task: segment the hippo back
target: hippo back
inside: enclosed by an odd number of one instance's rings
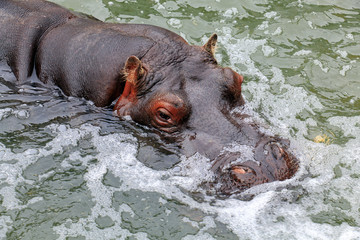
[[[39,79],[46,83],[50,82],[60,87],[66,95],[83,97],[94,102],[96,106],[106,106],[119,97],[124,88],[125,78],[123,71],[125,63],[129,56],[135,56],[142,60],[148,71],[157,74],[162,74],[162,69],[166,65],[173,64],[184,59],[187,52],[188,43],[178,35],[159,27],[149,25],[133,24],[121,24],[105,23],[86,18],[78,18],[72,19],[52,30],[41,39],[36,56],[36,69]],[[154,85],[151,79],[147,79],[146,85]]]
[[[0,61],[6,61],[18,80],[22,81],[31,75],[33,69],[34,57],[38,43],[41,38],[48,30],[64,23],[69,19],[73,18],[74,14],[67,10],[58,6],[58,5],[40,0],[15,1],[5,0],[0,0]]]

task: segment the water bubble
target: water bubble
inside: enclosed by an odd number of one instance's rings
[[[179,173],[181,171],[181,167],[179,166],[175,166],[173,169],[173,170],[175,173]]]
[[[346,58],[348,55],[349,54],[345,51],[341,50],[337,50],[336,53],[338,53],[342,58]]]
[[[65,125],[62,125],[58,126],[57,130],[60,132],[64,132],[68,129],[67,128]]]
[[[302,56],[311,54],[313,52],[310,50],[301,50],[296,52],[295,51],[294,56]]]
[[[281,27],[278,27],[273,33],[272,35],[275,36],[282,34],[282,32],[283,32]]]
[[[275,49],[269,46],[264,45],[263,44],[262,49],[264,56],[268,57],[274,55],[275,51]]]
[[[346,38],[351,39],[349,40],[354,40],[354,38],[353,34],[349,33],[347,35],[346,33]]]
[[[269,26],[269,22],[267,21],[265,21],[260,25],[258,27],[259,30],[264,30],[268,28]]]
[[[170,19],[166,22],[172,27],[178,29],[180,29],[182,26],[181,20],[173,18]]]
[[[157,2],[156,9],[159,10],[164,10],[165,8],[165,6],[160,3],[161,2],[155,1]]]
[[[277,14],[277,12],[273,11],[269,12],[268,12],[264,14],[265,17],[271,19],[269,18],[274,18]]]
[[[29,149],[25,151],[24,154],[25,155],[29,156],[32,155],[36,155],[40,152],[39,151],[38,149]]]
[[[13,112],[14,111],[10,108],[6,108],[4,109],[0,109],[0,120],[4,119],[10,116]]]
[[[351,70],[352,68],[352,66],[350,65],[345,65],[345,67],[344,65],[340,71],[339,70],[340,75],[345,76],[347,71]]]
[[[323,65],[320,61],[316,59],[316,60],[313,61],[315,65],[319,66],[323,72],[327,73],[329,70],[329,68],[327,67],[323,67]]]
[[[238,13],[238,9],[234,7],[232,8],[231,8],[225,11],[226,12],[222,15],[225,17],[229,18],[237,15]]]
[[[308,24],[311,29],[314,29],[313,23],[311,21],[307,21]]]
[[[25,110],[18,110],[14,112],[16,117],[17,118],[21,120],[24,120],[30,117],[30,115],[29,111]]]

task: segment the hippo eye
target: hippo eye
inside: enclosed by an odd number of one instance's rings
[[[147,111],[151,125],[160,130],[170,133],[177,131],[182,125],[182,122],[186,120],[189,113],[189,110],[185,104],[183,99],[177,95],[170,93],[161,94],[155,95],[155,98],[151,99],[148,110]]]
[[[169,121],[171,118],[164,110],[159,110],[158,112],[158,116],[164,121]]]
[[[155,115],[156,121],[159,125],[164,126],[173,125],[174,123],[173,119],[172,118],[172,114],[168,109],[161,107],[156,110],[156,117]]]

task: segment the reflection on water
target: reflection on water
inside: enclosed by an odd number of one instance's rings
[[[230,66],[245,76],[244,92],[249,110],[268,130],[290,139],[301,160],[301,169],[294,179],[254,187],[241,195],[227,199],[218,199],[203,194],[200,184],[211,177],[209,160],[198,154],[188,159],[178,153],[175,146],[167,145],[148,129],[131,122],[121,121],[112,116],[110,108],[97,108],[87,101],[65,96],[56,88],[42,84],[34,79],[21,85],[16,84],[13,77],[5,67],[0,68],[0,239],[247,239],[360,239],[360,202],[358,198],[360,190],[360,122],[359,39],[360,5],[355,1],[239,1],[209,0],[193,1],[184,0],[168,1],[157,0],[149,1],[87,1],[53,0],[72,9],[83,11],[103,20],[153,24],[170,29],[180,34],[192,44],[203,44],[214,31],[219,34],[219,46],[216,56],[222,65]]]

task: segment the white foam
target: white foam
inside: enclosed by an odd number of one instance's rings
[[[269,12],[266,12],[264,15],[265,17],[269,19],[274,18],[277,16],[277,12],[273,11]]]
[[[174,18],[170,18],[167,22],[169,26],[174,28],[179,29],[183,26],[181,20]]]
[[[348,53],[346,51],[342,50],[337,50],[336,53],[338,53],[342,58],[346,58],[348,55]]]
[[[228,9],[224,12],[223,16],[229,18],[236,16],[238,13],[238,9],[234,7]]]
[[[269,22],[267,21],[265,21],[260,25],[258,27],[259,30],[263,30],[268,29],[269,25]]]
[[[193,191],[198,188],[199,185],[204,182],[212,179],[213,175],[212,171],[210,169],[211,165],[209,159],[199,154],[195,154],[194,156],[187,158],[182,156],[181,162],[176,166],[179,167],[175,169],[175,171],[170,170],[170,174],[169,181],[176,185],[183,187],[189,191]]]
[[[91,211],[91,216],[76,223],[70,220],[65,224],[55,227],[54,230],[61,236],[60,239],[65,239],[66,236],[75,236],[80,235],[84,236],[88,239],[97,239],[101,236],[108,236],[105,238],[115,238],[119,236],[130,236],[129,232],[118,227],[121,223],[121,212],[127,211],[133,214],[132,210],[127,206],[122,206],[118,212],[112,206],[112,198],[114,191],[126,191],[131,189],[135,189],[147,192],[157,192],[162,193],[167,199],[175,198],[197,206],[199,205],[188,196],[183,193],[176,185],[181,184],[186,185],[186,177],[190,178],[188,174],[194,174],[194,170],[189,170],[191,163],[184,163],[182,166],[182,182],[177,178],[180,176],[171,177],[172,171],[155,171],[145,166],[136,159],[137,147],[136,139],[130,135],[124,134],[115,134],[104,136],[98,134],[99,129],[92,126],[87,125],[81,127],[81,136],[91,134],[93,143],[99,153],[96,158],[98,162],[89,166],[84,178],[93,198],[95,205]],[[117,189],[103,185],[102,180],[107,171],[111,171],[115,176],[120,178],[122,184]],[[99,229],[93,221],[100,216],[109,216],[116,224],[112,227],[104,229]],[[86,156],[82,159],[80,155],[76,153],[71,156],[70,161],[74,159],[82,161],[84,165],[87,165],[89,160]],[[61,138],[64,133],[60,131],[57,138]],[[200,163],[192,161],[192,163],[198,164]],[[138,237],[147,236],[143,234]],[[86,225],[87,230],[83,230]],[[166,198],[161,200],[165,202]],[[195,178],[199,175],[195,174]]]
[[[272,34],[273,36],[277,36],[282,34],[283,32],[282,28],[281,27],[277,27],[276,29]]]
[[[98,161],[88,166],[88,170],[84,178],[91,193],[95,205],[91,211],[91,216],[82,219],[78,222],[67,221],[67,223],[53,228],[64,240],[66,236],[74,236],[81,235],[91,239],[95,239],[101,235],[114,238],[120,234],[128,237],[129,232],[118,227],[121,223],[121,213],[124,211],[133,212],[129,206],[124,206],[117,211],[112,206],[112,198],[114,191],[127,191],[131,189],[140,190],[144,192],[157,192],[163,195],[161,202],[166,203],[168,199],[177,199],[192,208],[201,210],[207,213],[217,214],[217,220],[226,224],[238,234],[245,229],[256,228],[253,224],[257,221],[257,218],[261,215],[261,211],[271,199],[275,192],[268,192],[260,195],[250,202],[243,202],[235,199],[221,200],[216,200],[213,206],[208,202],[199,203],[186,194],[181,191],[181,188],[193,190],[199,182],[199,179],[206,179],[203,174],[210,171],[205,167],[209,160],[198,155],[188,159],[184,159],[180,165],[181,170],[175,176],[173,170],[165,171],[155,171],[145,166],[136,159],[137,146],[136,141],[131,135],[121,134],[113,134],[105,136],[99,136],[98,129],[91,126],[82,126],[80,130],[80,136],[91,134],[93,144],[99,153],[96,157]],[[107,171],[111,171],[116,177],[120,178],[121,185],[117,188],[110,187],[103,184],[102,180]],[[112,227],[104,229],[99,229],[93,221],[100,216],[109,216],[116,224]],[[204,232],[207,228],[213,227],[214,218],[208,216],[202,221],[206,222],[205,227],[201,228],[195,238],[202,239],[210,236]],[[75,131],[77,130],[68,128],[65,132],[58,132],[60,135],[55,138],[60,138],[69,131]],[[83,161],[78,154],[74,154],[71,158]],[[197,226],[204,225],[196,222],[190,223]],[[88,160],[85,156],[83,164],[88,164]],[[189,236],[185,239],[196,239]],[[86,225],[87,231],[82,231]],[[53,129],[59,129],[58,126]],[[240,236],[244,236],[243,232]]]
[[[106,239],[130,236],[138,236],[140,240],[145,238],[146,234],[141,233],[137,234],[131,234],[128,230],[124,230],[119,227],[121,216],[121,212],[128,210],[122,206],[118,212],[111,208],[111,199],[113,191],[105,187],[101,181],[106,169],[110,167],[113,162],[125,160],[126,164],[133,160],[135,164],[129,164],[132,166],[137,165],[131,149],[136,152],[135,147],[137,146],[130,143],[133,139],[122,135],[117,135],[94,140],[106,140],[108,144],[102,144],[98,145],[100,151],[104,151],[98,156],[103,158],[100,164],[90,166],[88,172],[85,176],[86,181],[96,203],[93,209],[90,217],[81,219],[74,224],[70,219],[65,224],[55,227],[54,230],[60,235],[60,239],[65,239],[68,237],[82,235],[89,239]],[[22,172],[30,165],[42,157],[62,153],[64,147],[72,146],[76,146],[79,140],[90,134],[99,137],[98,132],[100,129],[89,125],[83,125],[78,129],[73,129],[66,125],[50,125],[48,128],[57,136],[43,148],[37,149],[30,149],[23,153],[15,154],[0,144],[0,151],[2,154],[2,163],[0,168],[2,171],[2,181],[5,181],[9,186],[0,188],[0,193],[3,197],[3,201],[2,206],[9,210],[14,209],[22,209],[32,204],[45,200],[41,197],[35,197],[29,200],[27,204],[21,205],[16,197],[15,187],[20,183],[25,182],[32,185],[32,181],[26,180],[22,177]],[[105,216],[108,216],[116,223],[115,226],[101,230],[100,231],[95,222],[96,217]],[[118,154],[112,154],[111,143],[118,142],[125,150],[122,155],[124,158],[117,159]],[[78,153],[73,153],[68,161],[68,163],[75,159],[80,160],[84,160],[83,164],[88,164],[89,159],[88,155],[83,158]],[[37,176],[41,179],[50,175],[54,172],[50,171],[43,175]],[[4,216],[0,221],[6,221]],[[84,231],[87,227],[90,231]],[[16,160],[16,163],[11,163]]]
[[[234,66],[238,63],[242,63],[242,64],[246,65],[247,69],[242,73],[258,77],[262,80],[266,81],[267,79],[255,66],[254,62],[251,58],[251,54],[255,52],[258,47],[262,46],[266,43],[266,39],[259,40],[255,40],[248,38],[235,39],[231,33],[231,29],[226,27],[220,30],[223,32],[219,38],[219,42],[225,46],[231,62],[231,65]],[[234,40],[237,43],[233,43]]]
[[[350,65],[345,65],[345,67],[344,65],[340,71],[339,70],[340,75],[344,76],[345,77],[346,76],[346,72],[352,69],[352,66]]]
[[[30,116],[30,111],[25,109],[15,110],[11,108],[6,108],[4,109],[0,109],[0,121],[11,116],[15,116],[17,119],[22,120],[28,119]]]
[[[353,34],[349,33],[347,35],[346,33],[346,38],[351,39],[349,40],[354,40],[354,38]]]
[[[14,111],[14,115],[17,116],[15,117],[21,120],[24,120],[30,117],[30,112],[27,110],[18,110]]]
[[[343,117],[337,116],[339,117],[332,117],[328,120],[330,124],[340,127],[344,132],[344,135],[347,136],[359,136],[360,134],[360,128],[358,124],[360,123],[360,116],[347,117]]]
[[[302,56],[311,54],[313,52],[310,50],[301,50],[296,52],[295,51],[294,56]]]
[[[3,118],[4,119],[10,116],[13,112],[14,111],[10,108],[6,108],[4,109],[0,109],[0,122]]]
[[[308,25],[311,29],[314,29],[313,22],[311,21],[307,21]]]
[[[209,234],[205,232],[203,232],[211,228],[215,228],[216,226],[216,225],[213,218],[208,216],[206,217],[204,217],[203,221],[199,223],[192,221],[187,218],[186,218],[182,221],[186,222],[186,221],[190,222],[194,227],[200,228],[199,232],[195,235],[189,235],[184,237],[183,240],[209,240],[216,239]]]
[[[10,230],[13,223],[13,222],[9,216],[0,216],[0,238],[2,239],[6,239],[6,235],[9,230]]]
[[[264,56],[268,57],[274,55],[275,51],[275,49],[269,46],[267,46],[263,45],[262,48],[262,50],[264,54]]]
[[[314,64],[320,67],[321,70],[326,73],[330,70],[329,69],[328,67],[323,67],[323,65],[320,61],[316,59],[317,60],[313,60]]]

